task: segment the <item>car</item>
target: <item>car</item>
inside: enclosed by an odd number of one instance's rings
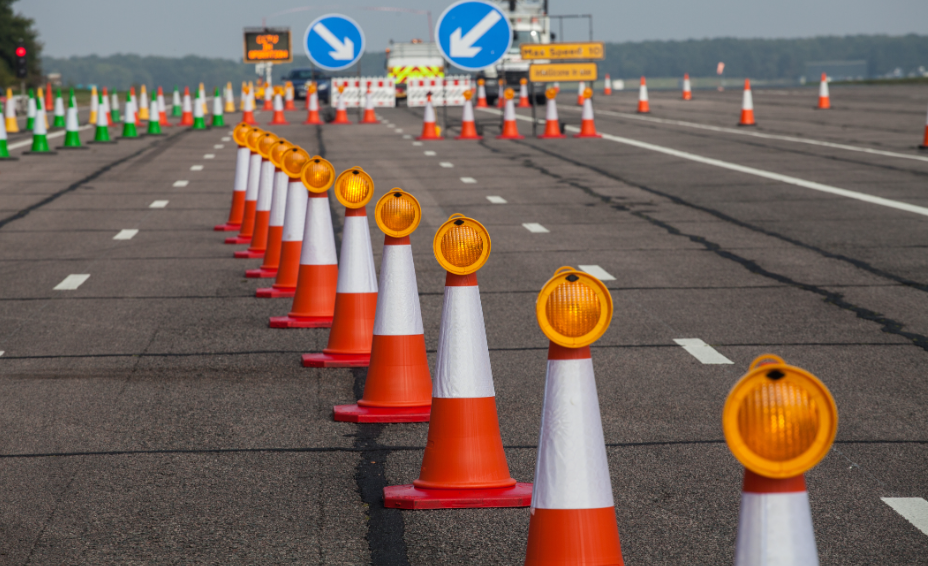
[[[318,98],[320,104],[329,104],[331,87],[331,77],[317,69],[305,68],[297,68],[290,71],[281,78],[281,82],[292,81],[294,88],[294,95],[296,99],[306,99],[306,81],[316,81]]]

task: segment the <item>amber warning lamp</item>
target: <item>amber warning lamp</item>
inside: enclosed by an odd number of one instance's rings
[[[340,173],[335,181],[335,194],[340,203],[351,209],[358,209],[363,207],[372,199],[374,191],[374,183],[371,177],[359,167],[353,167]]]
[[[375,219],[379,228],[388,236],[395,238],[401,238],[412,234],[418,226],[421,220],[421,206],[415,197],[399,188],[395,188],[379,199],[375,207]]]
[[[443,224],[439,228],[433,241],[433,250],[437,260],[444,269],[452,274],[463,275],[474,273],[486,263],[491,250],[491,241],[487,230],[480,222],[459,214],[454,214]]]
[[[304,168],[311,158],[307,152],[298,146],[293,146],[285,152],[282,161],[281,171],[284,171],[291,180],[296,180],[301,178],[301,174]]]
[[[579,348],[590,345],[603,335],[611,323],[613,312],[613,303],[609,291],[601,281],[593,276],[570,267],[560,267],[543,287],[536,302],[536,317],[543,332],[553,343],[570,348]]]
[[[334,184],[336,176],[334,168],[330,162],[319,156],[307,157],[307,162],[301,171],[300,178],[309,192],[314,193],[321,193],[326,191]]]

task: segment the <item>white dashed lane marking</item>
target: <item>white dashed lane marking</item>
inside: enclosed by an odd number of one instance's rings
[[[215,154],[206,154],[202,157],[205,159],[213,159],[215,158]]]
[[[223,149],[224,147],[224,145],[222,144],[215,144],[214,147],[214,149]],[[223,138],[224,141],[227,138]]]
[[[674,342],[683,347],[687,352],[693,356],[703,364],[733,364],[733,362],[700,339],[695,338],[689,339],[674,339]]]
[[[4,356],[2,355],[6,352],[1,350],[0,351],[0,356]]]
[[[453,168],[454,166],[452,163],[448,162],[440,162],[439,165],[443,168]]]
[[[922,498],[916,497],[908,497],[906,498],[881,498],[883,502],[889,506],[923,533],[928,535],[928,501]]]
[[[167,200],[155,200],[157,201],[153,201],[150,205],[149,208],[164,208],[168,205],[169,201]]]
[[[461,177],[461,181],[466,184],[473,184],[477,183],[476,179],[475,179],[471,177]]]
[[[540,224],[536,223],[524,223],[522,224],[529,232],[536,233],[549,233],[549,230]]]
[[[62,282],[55,286],[53,290],[75,290],[83,284],[91,276],[88,274],[71,274],[65,278]]]
[[[188,180],[178,180],[173,183],[173,187],[184,187],[188,186],[189,182]]]
[[[226,142],[231,141],[231,137],[223,137],[222,136],[221,141]]]
[[[412,139],[412,136],[408,134],[406,134],[401,137],[404,139]]]
[[[589,274],[603,281],[610,281],[615,280],[615,277],[613,276],[598,265],[578,265],[580,270]]]
[[[436,154],[436,152],[435,151],[427,150],[428,151],[424,151],[424,155],[427,156],[435,156]]]
[[[203,165],[194,165],[190,167],[191,172],[192,171],[201,171],[205,168],[204,167]]]
[[[419,147],[423,145],[423,143],[418,141],[415,141],[411,144],[415,147]]]
[[[113,237],[114,240],[131,240],[134,236],[138,234],[139,230],[137,229],[123,229]]]
[[[507,202],[505,199],[499,196],[486,196],[487,200],[494,204],[506,204]]]

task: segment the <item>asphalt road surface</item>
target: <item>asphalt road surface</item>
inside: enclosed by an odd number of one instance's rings
[[[303,111],[287,113],[292,125],[269,128],[340,169],[360,164],[376,180],[376,198],[394,186],[413,193],[423,205],[423,222],[412,238],[428,355],[434,365],[445,275],[430,251],[435,229],[454,212],[483,221],[493,240],[493,254],[478,274],[504,444],[513,478],[533,481],[548,343],[534,320],[534,301],[542,285],[561,265],[599,266],[615,301],[612,327],[592,349],[623,554],[627,564],[725,564],[733,561],[742,471],[722,440],[721,409],[728,391],[758,354],[773,353],[823,379],[836,399],[841,419],[835,448],[807,477],[821,563],[830,565],[928,564],[927,518],[903,517],[881,498],[928,498],[928,209],[928,153],[919,153],[926,101],[923,87],[832,88],[833,111],[815,111],[816,89],[755,91],[757,129],[737,129],[741,91],[697,91],[691,103],[670,92],[651,92],[651,115],[635,115],[636,91],[596,97],[597,126],[604,139],[497,141],[499,115],[477,111],[484,141],[416,142],[422,109],[383,109],[377,125],[302,127]],[[385,511],[380,490],[417,478],[428,424],[358,425],[332,422],[332,405],[355,402],[362,390],[367,370],[301,368],[299,354],[324,348],[328,330],[269,330],[267,318],[288,313],[291,300],[253,298],[266,281],[243,277],[261,261],[236,259],[213,228],[228,216],[236,151],[228,127],[197,132],[175,127],[164,135],[46,156],[23,155],[0,164],[0,535],[0,564],[522,564],[529,521],[529,509]],[[702,339],[724,364],[705,363],[675,342]],[[573,93],[561,93],[560,114],[570,133],[580,117]],[[381,260],[382,235],[370,217],[376,264]],[[456,135],[460,108],[451,108],[445,134]],[[331,198],[338,239],[345,210]],[[520,110],[522,133],[530,133],[529,111]],[[139,230],[128,239],[114,239],[122,230]],[[54,290],[67,279],[75,289]]]

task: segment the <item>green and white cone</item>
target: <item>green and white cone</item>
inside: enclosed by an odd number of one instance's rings
[[[10,156],[8,149],[7,136],[7,132],[5,124],[5,120],[0,120],[0,159],[9,158]]]
[[[162,135],[159,119],[159,112],[158,110],[159,106],[157,98],[153,90],[150,107],[148,124],[147,135]]]
[[[54,118],[53,127],[57,128],[66,126],[66,122],[64,104],[60,89],[58,89],[56,95],[54,103]]]
[[[114,89],[114,91],[111,95],[111,104],[110,106],[111,118],[114,124],[120,121],[119,102],[118,96]]]
[[[212,127],[224,126],[223,105],[222,97],[220,93],[220,89],[216,87],[213,102]]]
[[[104,100],[102,94],[100,94],[98,104],[99,110],[97,114],[96,128],[94,142],[107,143],[112,141],[109,136],[108,123],[106,113],[104,110]]]
[[[27,104],[27,119],[26,130],[32,131],[34,127],[35,119],[37,111],[35,96],[33,89],[29,89],[28,94],[29,98]]]
[[[66,133],[63,148],[82,148],[79,134],[78,113],[75,102],[73,90],[71,88],[69,99],[69,106],[67,110],[66,121]]]
[[[46,120],[45,110],[42,104],[42,97],[40,96],[35,99],[36,103],[36,113],[34,122],[33,137],[31,153],[46,153],[50,151],[47,139]]]
[[[197,130],[206,130],[205,118],[203,114],[203,101],[198,98],[194,104],[194,121],[192,129]]]
[[[177,86],[175,86],[173,94],[172,103],[172,117],[178,117],[182,116],[182,111],[180,94]]]
[[[131,97],[127,97],[127,100],[125,104],[124,125],[122,135],[123,138],[137,138],[139,137],[135,123],[135,111],[134,104]]]

